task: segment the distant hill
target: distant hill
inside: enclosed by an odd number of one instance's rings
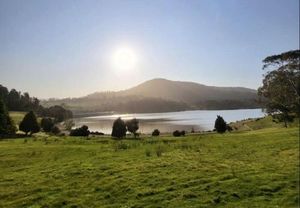
[[[214,100],[218,101],[223,100],[237,100],[252,99],[256,99],[257,95],[256,90],[246,88],[238,87],[220,87],[208,86],[192,82],[174,81],[169,80],[165,79],[154,79],[145,82],[137,86],[124,91],[119,93],[126,95],[135,95],[149,97],[161,98],[175,101],[179,102],[183,102],[191,104],[195,104],[199,102],[210,100]]]
[[[165,79],[152,79],[132,88],[126,90],[114,92],[97,92],[80,98],[52,99],[42,102],[45,106],[61,104],[75,112],[100,112],[109,111],[134,113],[147,112],[161,112],[187,110],[198,109],[230,109],[253,108],[259,107],[256,101],[257,97],[257,93],[256,90],[240,87],[222,87],[208,86],[192,82],[173,81]]]

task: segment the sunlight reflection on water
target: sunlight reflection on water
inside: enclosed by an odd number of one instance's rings
[[[239,120],[250,118],[256,118],[265,116],[261,109],[241,109],[239,110],[206,110],[184,111],[178,112],[156,113],[123,114],[104,115],[98,116],[83,117],[74,119],[76,127],[83,125],[87,125],[91,131],[100,131],[106,134],[110,134],[112,125],[114,120],[119,117],[125,120],[136,118],[139,120],[140,124],[139,132],[144,133],[151,133],[154,129],[158,129],[162,132],[171,132],[175,130],[182,130],[191,131],[192,127],[196,131],[209,130],[213,129],[215,120],[217,115],[221,115],[227,123]]]

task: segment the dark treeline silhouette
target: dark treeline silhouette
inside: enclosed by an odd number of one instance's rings
[[[26,92],[22,94],[21,92],[14,89],[11,89],[9,92],[7,88],[1,85],[0,86],[0,97],[3,101],[7,107],[9,111],[28,111],[33,110],[37,111],[38,110],[40,106],[40,102],[37,98],[33,97],[30,97],[29,93]]]
[[[64,107],[57,105],[46,108],[41,105],[39,99],[35,97],[30,97],[29,93],[26,92],[22,94],[22,93],[14,89],[9,90],[5,87],[1,85],[0,86],[0,97],[3,101],[6,106],[7,110],[12,111],[32,111],[39,115],[39,116],[46,117],[51,117],[55,119],[55,122],[60,122],[62,121],[73,117],[73,115],[71,111],[64,108]]]
[[[210,110],[220,110],[225,109],[229,110],[238,109],[247,109],[260,108],[261,106],[256,99],[245,99],[243,100],[212,100],[202,101],[195,104],[195,105],[197,109]]]
[[[127,96],[117,97],[109,96],[101,100],[97,99],[85,98],[79,98],[73,99],[69,98],[61,100],[51,100],[46,102],[48,106],[61,103],[67,103],[68,107],[75,113],[88,112],[105,112],[112,111],[122,113],[143,113],[166,112],[170,112],[188,110],[196,110],[200,109],[203,110],[234,109],[246,109],[257,108],[262,107],[258,103],[256,99],[234,100],[213,100],[201,101],[191,105],[183,102],[179,102],[157,98],[141,97],[131,96]]]
[[[50,106],[57,105],[63,103],[67,104],[69,109],[76,114],[79,114],[83,112],[105,112],[112,111],[122,113],[143,113],[164,112],[181,111],[191,109],[186,103],[182,102],[177,102],[163,99],[159,98],[154,98],[139,96],[120,96],[113,92],[109,92],[97,97],[89,97],[89,96],[81,98],[67,98],[61,100],[51,99],[42,103],[46,106]]]

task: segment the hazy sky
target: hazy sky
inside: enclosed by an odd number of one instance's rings
[[[32,95],[42,98],[55,97],[75,97],[85,95],[96,91],[117,90],[130,87],[149,79],[160,77],[175,80],[193,81],[208,85],[225,86],[242,86],[256,89],[260,85],[262,78],[262,59],[266,56],[290,50],[299,48],[299,5],[298,0],[167,0],[97,0],[93,1],[85,0],[39,0],[35,1],[27,0],[0,0],[0,84],[23,91],[27,91]],[[114,55],[122,48],[128,49],[135,60],[127,69],[118,69],[115,65]]]

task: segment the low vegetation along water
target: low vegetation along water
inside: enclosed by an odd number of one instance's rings
[[[140,123],[139,131],[142,133],[151,133],[154,129],[158,129],[162,132],[171,132],[175,130],[182,130],[191,131],[192,127],[196,131],[212,130],[214,127],[214,123],[217,115],[221,115],[227,122],[232,122],[249,118],[257,118],[265,116],[261,109],[242,109],[240,110],[206,110],[184,111],[179,112],[157,113],[126,114],[98,115],[100,116],[84,117],[74,119],[76,126],[80,126],[85,125],[89,126],[89,129],[93,131],[100,131],[110,135],[113,122],[116,118],[120,117],[125,120],[128,119],[135,118],[139,119]]]

